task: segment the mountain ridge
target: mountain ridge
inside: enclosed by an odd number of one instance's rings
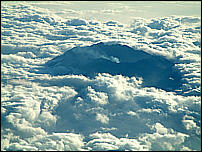
[[[98,73],[108,73],[112,75],[116,75],[119,74],[130,77],[134,76],[143,78],[143,86],[150,87],[155,87],[171,91],[179,88],[181,84],[180,83],[181,78],[180,74],[174,67],[174,62],[171,60],[169,60],[162,56],[150,54],[141,50],[136,50],[126,45],[117,44],[106,45],[102,42],[85,47],[76,47],[71,49],[67,51],[63,54],[54,58],[46,63],[45,66],[52,69],[51,74],[56,75],[77,74],[81,74],[90,77],[94,77]],[[59,67],[62,70],[58,70]],[[56,69],[55,72],[53,69]]]

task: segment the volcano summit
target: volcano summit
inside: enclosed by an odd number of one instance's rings
[[[77,74],[81,74],[90,77],[94,77],[98,73],[108,73],[112,75],[121,75],[130,77],[134,76],[143,78],[143,86],[150,87],[155,87],[163,89],[169,91],[173,91],[179,88],[181,84],[180,83],[181,77],[179,72],[174,68],[174,64],[172,60],[169,60],[164,57],[157,55],[150,54],[141,50],[135,50],[129,46],[118,44],[106,44],[101,42],[90,46],[84,47],[76,47],[71,49],[67,51],[62,55],[56,57],[46,63],[45,66],[49,68],[50,74],[55,75]]]

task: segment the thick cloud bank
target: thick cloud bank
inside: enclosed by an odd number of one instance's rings
[[[1,77],[1,151],[27,151],[70,150],[74,151],[89,150],[138,150],[158,150],[165,151],[170,150],[177,151],[201,150],[201,101],[200,89],[201,83],[200,79],[201,57],[200,32],[201,26],[199,17],[187,16],[173,16],[149,19],[135,18],[131,25],[127,25],[114,21],[103,22],[94,20],[85,20],[81,18],[62,18],[50,12],[24,3],[20,4],[7,2],[2,5],[2,14]]]

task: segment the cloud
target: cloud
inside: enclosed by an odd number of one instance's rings
[[[11,150],[22,151],[37,151],[38,149],[34,147],[20,144],[18,143],[14,143],[10,145],[7,149],[7,150]]]
[[[121,139],[117,138],[116,137],[109,133],[99,133],[97,132],[90,135],[90,139],[92,139],[86,144],[90,147],[92,147],[91,151],[92,150],[125,150],[148,150],[146,145],[142,145],[135,139],[119,138]]]
[[[2,74],[1,103],[1,118],[2,122],[1,139],[1,150],[39,151],[56,150],[62,151],[67,150],[79,151],[84,150],[145,150],[200,150],[201,146],[200,132],[201,120],[200,71],[200,18],[189,16],[175,16],[149,19],[135,18],[132,25],[123,25],[115,20],[99,21],[70,17],[74,13],[87,13],[91,12],[69,10],[70,15],[63,18],[56,15],[52,12],[23,3],[4,2],[2,6],[2,42],[1,49],[2,55],[1,70]],[[96,74],[94,78],[81,75],[79,71],[70,73],[76,69],[59,65],[61,61],[58,57],[58,67],[54,69],[43,67],[45,63],[55,57],[75,47],[86,47],[103,41],[108,46],[119,44],[126,45],[137,50],[143,50],[152,54],[159,54],[173,61],[175,67],[182,75],[182,87],[174,92],[158,89],[154,87],[144,87],[144,78],[105,73]],[[89,61],[88,57],[105,60],[114,64],[120,64],[127,61],[134,61],[132,57],[128,56],[124,59],[118,56],[96,53],[92,50],[84,50],[89,51],[87,56],[83,53],[82,58],[78,58],[78,62]],[[65,72],[69,70],[70,74],[58,76],[48,72]],[[108,13],[118,11],[113,9],[106,9],[101,11]],[[83,50],[77,51],[81,55]],[[137,61],[144,58],[140,56]]]
[[[76,26],[86,25],[86,22],[84,20],[78,19],[71,19],[73,20],[68,20],[66,23],[67,25]]]
[[[5,149],[9,150],[29,150],[33,151],[41,149],[42,150],[68,150],[66,151],[84,150],[83,148],[82,150],[83,144],[83,138],[82,136],[78,134],[68,133],[52,133],[54,134],[44,135],[43,136],[39,135],[35,136],[30,143],[25,142],[25,141],[18,143],[13,143],[9,145],[10,146]]]
[[[63,150],[72,151],[79,150],[77,151],[84,150],[83,148],[82,148],[84,144],[83,141],[83,136],[78,134],[70,133],[55,133],[45,136],[36,136],[32,142],[30,143],[33,145],[37,145],[35,146],[39,148],[37,149],[48,150]]]
[[[118,10],[106,9],[102,10],[101,9],[101,13],[112,14],[120,13],[122,11]]]
[[[88,91],[87,98],[88,96],[91,101],[101,105],[104,105],[108,103],[108,97],[106,93],[98,92],[97,92],[89,86],[87,87]]]
[[[183,117],[183,118],[182,122],[186,129],[189,130],[193,131],[197,134],[200,135],[201,133],[199,125],[198,127],[197,125],[195,121],[196,121],[194,117],[186,115]]]
[[[170,150],[177,149],[181,150],[182,146],[181,144],[182,144],[187,137],[189,137],[188,135],[181,133],[177,132],[177,133],[170,129],[169,130],[159,123],[157,123],[152,126],[152,129],[155,129],[155,132],[152,134],[145,134],[140,137],[140,140],[145,142],[150,148],[152,151],[152,149],[165,150],[165,149]]]
[[[96,120],[102,122],[100,123],[107,124],[109,122],[109,118],[105,115],[99,114],[99,112],[96,116]]]

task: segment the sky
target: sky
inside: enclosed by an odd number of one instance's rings
[[[119,22],[127,24],[131,23],[132,19],[135,17],[142,17],[148,19],[158,17],[162,17],[174,15],[181,16],[194,16],[201,17],[201,6],[200,8],[201,2],[199,1],[92,1],[94,2],[86,1],[63,1],[58,3],[57,1],[39,2],[41,1],[26,1],[25,3],[31,4],[32,6],[36,6],[41,8],[45,8],[49,10],[57,13],[57,15],[64,17],[68,16],[77,17],[81,17],[85,19],[94,19],[102,21],[113,20],[119,21]],[[23,3],[19,1],[17,2],[10,2],[13,3]]]
[[[201,31],[200,2],[194,1],[162,1],[158,2],[126,1],[115,2],[111,1],[95,2],[63,1],[58,2],[48,1],[35,2],[31,1],[3,1],[1,7],[1,145],[1,151],[58,151],[79,151],[83,150],[94,151],[112,150],[149,151],[186,151],[201,150]]]

